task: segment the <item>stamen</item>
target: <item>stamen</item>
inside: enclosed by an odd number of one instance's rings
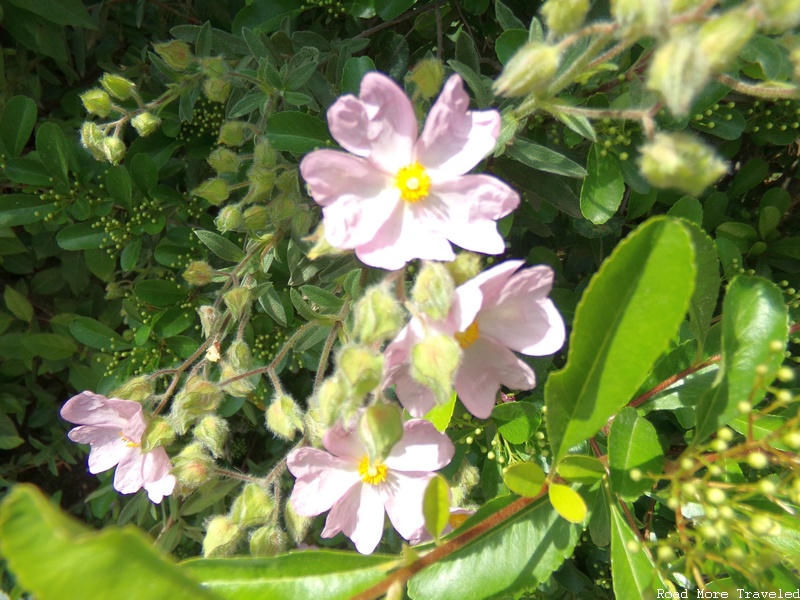
[[[480,335],[478,324],[475,320],[464,332],[456,332],[454,335],[462,349],[466,349],[470,347],[479,339]]]
[[[369,461],[369,456],[364,456],[360,462],[358,471],[362,481],[370,485],[376,485],[385,482],[388,470],[385,464],[381,463],[374,464]]]
[[[424,167],[417,162],[415,162],[400,169],[396,176],[395,183],[401,193],[403,200],[413,203],[417,202],[427,197],[430,190],[431,180]]]
[[[129,438],[124,435],[123,432],[119,432],[118,435],[125,442],[127,447],[132,448],[139,447],[142,445],[139,443],[135,442]]]

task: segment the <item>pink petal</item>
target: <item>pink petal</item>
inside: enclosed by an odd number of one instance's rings
[[[508,349],[481,336],[475,343],[464,351],[461,364],[456,375],[454,386],[459,397],[469,412],[478,418],[485,419],[490,416],[495,403],[497,393],[501,385],[520,390],[531,389],[535,384],[535,376],[531,368],[517,357]]]
[[[92,445],[88,461],[89,471],[94,474],[108,470],[118,464],[133,451],[121,437],[115,435],[114,439],[106,443]]]
[[[360,198],[376,198],[394,181],[390,177],[379,171],[365,159],[338,151],[324,149],[314,151],[305,156],[300,164],[300,171],[309,188],[310,194],[319,205],[326,206],[341,198],[355,197]]]
[[[477,290],[483,299],[483,307],[490,307],[498,303],[502,292],[507,283],[517,269],[525,263],[521,260],[508,260],[484,271],[475,277],[469,280],[457,288],[456,295],[460,297],[461,294],[474,294]]]
[[[144,487],[151,501],[158,504],[162,501],[163,497],[172,493],[176,484],[176,478],[170,474],[171,464],[168,456],[163,448],[159,447],[147,453],[143,453],[143,473]]]
[[[174,490],[177,481],[175,477],[171,475],[168,475],[163,478],[153,482],[145,483],[144,487],[152,503],[160,504],[164,496],[170,495]]]
[[[128,452],[119,463],[115,472],[113,486],[119,493],[126,494],[134,493],[143,487],[145,483],[144,472],[144,455],[136,448],[129,448]]]
[[[348,430],[339,423],[326,432],[323,441],[323,445],[329,452],[335,456],[357,463],[368,453],[354,429]]]
[[[424,472],[436,471],[449,464],[453,456],[455,449],[450,439],[444,434],[439,432],[429,421],[418,419],[411,419],[404,424],[404,434],[401,440],[393,447],[391,452],[384,462],[389,469],[393,471]]]
[[[325,236],[327,240],[333,247],[341,249],[351,249],[363,247],[373,242],[379,234],[379,232],[395,214],[401,201],[398,189],[385,188],[382,193],[375,197],[368,197],[344,196],[334,203],[323,208],[325,231]]]
[[[393,175],[401,168],[412,162],[413,149],[417,134],[417,122],[412,105],[403,90],[387,76],[377,72],[366,73],[362,80],[358,99],[351,95],[342,97],[331,106],[327,113],[328,125],[332,135],[341,146],[354,154],[368,159],[385,173]]]
[[[501,119],[499,113],[495,110],[472,112],[468,110],[470,99],[464,89],[462,79],[457,75],[453,75],[446,83],[442,92],[428,115],[425,126],[415,149],[417,160],[427,168],[440,170],[451,175],[462,175],[470,170],[485,156],[493,150],[500,130]]]
[[[363,554],[371,554],[378,544],[383,534],[384,518],[384,506],[381,498],[375,486],[364,484],[353,487],[345,496],[336,502],[327,518],[325,527],[321,535],[327,538],[335,536],[340,531],[353,541],[358,551]]]
[[[84,425],[105,425],[112,426],[119,425],[120,431],[130,418],[135,414],[142,411],[142,406],[136,402],[113,398],[109,399],[104,396],[85,391],[68,400],[61,409],[61,417],[72,423]]]
[[[433,392],[427,387],[413,379],[407,366],[406,368],[398,370],[392,381],[395,385],[395,392],[399,401],[412,417],[422,417],[437,405]]]
[[[412,318],[407,325],[385,349],[385,367],[384,388],[395,384],[395,392],[398,399],[407,411],[414,417],[422,417],[436,405],[435,397],[429,388],[415,381],[411,376],[409,366],[411,348],[426,334],[422,325],[417,319]]]
[[[393,526],[405,540],[409,540],[420,537],[421,533],[425,526],[425,521],[423,511],[423,498],[428,483],[433,476],[429,473],[393,473],[391,479],[386,481],[387,485],[381,486],[385,509]]]
[[[297,478],[291,497],[292,506],[298,514],[305,516],[315,516],[329,510],[335,502],[344,497],[353,486],[361,482],[356,466],[320,450],[306,447],[291,452],[287,458],[287,468]]]

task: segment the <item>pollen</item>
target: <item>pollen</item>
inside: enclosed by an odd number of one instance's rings
[[[376,485],[385,481],[386,479],[388,469],[386,465],[380,462],[376,464],[371,463],[368,456],[364,456],[360,462],[358,471],[362,481],[370,485]]]
[[[462,349],[466,349],[470,347],[479,339],[480,335],[478,324],[474,321],[464,332],[456,332],[454,335]]]
[[[417,162],[415,162],[400,169],[396,176],[395,183],[401,193],[403,200],[413,203],[420,201],[428,196],[431,183],[431,180],[424,167]]]
[[[139,447],[142,445],[141,444],[134,441],[124,435],[123,432],[119,432],[118,435],[126,444],[127,447],[132,448]]]

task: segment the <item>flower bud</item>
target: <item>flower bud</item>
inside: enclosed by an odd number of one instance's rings
[[[437,335],[427,337],[413,347],[411,354],[411,375],[414,380],[431,389],[438,403],[443,403],[449,400],[452,390],[453,379],[460,363],[461,351],[459,344],[452,337],[444,335]]]
[[[560,51],[557,47],[534,41],[530,41],[523,46],[511,57],[493,86],[494,93],[501,96],[510,97],[517,97],[543,93],[551,82],[559,67],[561,58]]]
[[[324,228],[324,224],[320,223],[314,232],[306,238],[306,241],[313,242],[314,245],[311,248],[308,253],[308,257],[311,261],[324,256],[339,255],[344,253],[344,252],[330,245],[325,236]]]
[[[235,368],[242,371],[250,369],[253,365],[252,354],[248,345],[243,340],[235,340],[229,347],[226,353],[226,360]]]
[[[224,179],[218,178],[213,178],[203,182],[191,192],[193,195],[201,197],[205,199],[214,206],[220,206],[229,196],[229,188],[228,184]]]
[[[194,489],[207,482],[213,477],[213,468],[214,464],[211,458],[205,451],[203,445],[198,442],[194,442],[186,446],[178,455],[173,458],[173,468],[171,472],[185,489],[190,490]]]
[[[682,133],[657,133],[654,140],[641,148],[641,156],[640,165],[642,173],[651,184],[657,187],[673,187],[695,196],[722,176],[727,170],[725,163],[715,155],[712,149],[689,135]]]
[[[478,275],[482,271],[481,257],[477,254],[466,251],[462,251],[457,254],[455,260],[445,264],[445,266],[450,273],[456,286],[458,286]]]
[[[727,11],[716,18],[709,19],[699,30],[699,38],[700,48],[713,70],[723,70],[738,54],[756,32],[757,22],[747,14],[748,12],[745,6]]]
[[[245,197],[245,201],[249,203],[269,201],[276,178],[275,171],[271,168],[262,167],[255,164],[248,170],[248,178],[249,186],[248,191]]]
[[[128,100],[135,92],[136,85],[131,81],[121,76],[105,73],[100,81],[101,86],[112,96],[120,100]]]
[[[275,525],[271,524],[260,528],[254,531],[250,538],[250,552],[253,557],[270,557],[285,551],[287,544],[287,535]]]
[[[357,432],[359,437],[367,451],[371,461],[382,461],[388,456],[392,449],[403,437],[403,424],[399,408],[394,405],[380,403],[369,407],[363,411],[358,421]]]
[[[111,110],[111,99],[106,91],[98,89],[92,89],[79,96],[88,113],[97,115],[102,118],[108,116]]]
[[[105,135],[97,124],[93,122],[85,122],[81,128],[81,144],[88,149],[96,160],[101,161],[105,159],[105,155],[103,151],[103,144]]]
[[[112,392],[113,397],[139,402],[142,402],[150,398],[154,392],[154,387],[153,380],[147,376],[139,376],[129,380]]]
[[[183,273],[183,277],[191,286],[199,286],[204,285],[210,282],[213,275],[213,271],[210,265],[204,261],[191,261]]]
[[[241,211],[238,206],[229,205],[222,208],[215,219],[215,224],[218,230],[222,233],[229,231],[239,231],[244,223],[244,219]]]
[[[237,287],[226,292],[223,296],[223,301],[230,312],[232,317],[235,322],[239,322],[246,315],[250,305],[251,300],[251,296],[249,288],[241,287]]]
[[[258,168],[265,170],[270,170],[277,165],[278,155],[274,148],[272,147],[267,138],[261,138],[254,145],[254,151],[253,165]]]
[[[611,0],[611,14],[620,26],[620,34],[624,37],[641,37],[660,33],[669,19],[669,0],[648,0],[644,2],[640,0]]]
[[[223,397],[222,391],[214,384],[198,375],[189,377],[183,389],[176,396],[172,406],[171,415],[178,433],[183,434],[191,423],[199,417],[216,410]]]
[[[186,42],[179,40],[174,40],[164,43],[157,43],[153,44],[156,53],[169,67],[178,71],[183,71],[189,64],[192,58],[192,54],[189,46]]]
[[[142,437],[142,452],[146,453],[158,447],[167,446],[173,442],[176,436],[176,432],[168,420],[159,416],[151,418]]]
[[[269,220],[269,214],[268,210],[265,206],[258,205],[254,206],[250,206],[244,211],[243,218],[244,227],[249,231],[259,231],[266,228]]]
[[[205,417],[194,427],[193,434],[195,439],[203,444],[211,453],[216,458],[222,457],[223,449],[227,438],[229,429],[226,421],[218,416],[212,414]]]
[[[338,373],[341,375],[340,380],[345,386],[348,395],[354,399],[359,400],[372,391],[380,384],[383,372],[384,358],[382,354],[378,354],[362,346],[347,346],[341,350],[337,358]]]
[[[245,124],[240,121],[226,121],[220,128],[218,139],[218,143],[230,147],[238,147],[244,144],[244,138]]]
[[[236,368],[228,362],[223,364],[221,375],[221,381],[234,380],[226,383],[222,386],[224,391],[235,397],[246,397],[250,395],[255,388],[257,383],[254,376],[245,377],[234,379],[242,375],[242,370]]]
[[[262,486],[256,483],[249,483],[244,486],[242,493],[234,500],[231,511],[231,518],[233,522],[243,527],[252,527],[267,524],[274,513],[275,507],[275,500]]]
[[[425,261],[416,279],[414,286],[411,291],[411,296],[417,308],[437,322],[447,318],[452,301],[455,286],[452,278],[448,270],[442,263]]]
[[[758,7],[761,17],[761,27],[770,33],[781,33],[793,28],[800,24],[800,0],[755,0],[754,4]]]
[[[296,514],[291,502],[287,501],[284,506],[283,515],[285,524],[289,534],[296,545],[301,543],[305,538],[314,519]]]
[[[217,309],[210,305],[199,306],[196,310],[201,320],[201,328],[203,336],[207,338],[210,335],[215,332],[218,323],[221,315]]]
[[[412,70],[409,79],[415,84],[420,95],[424,98],[428,99],[437,95],[441,89],[444,77],[444,72],[441,60],[433,58],[426,58],[417,63]]]
[[[589,0],[547,0],[540,10],[542,16],[548,29],[560,35],[564,35],[572,32],[576,30],[582,25],[589,10]]]
[[[710,65],[695,35],[679,35],[662,44],[655,50],[648,73],[647,84],[648,89],[659,92],[673,115],[680,117],[687,114],[695,98],[705,85],[710,73]]]
[[[212,168],[218,173],[237,173],[239,169],[240,161],[238,154],[225,147],[217,147],[208,156],[207,161]]]
[[[122,140],[115,136],[105,137],[103,141],[102,148],[104,156],[111,164],[116,165],[122,161],[126,152],[126,146]]]
[[[317,415],[321,422],[326,427],[330,427],[336,422],[340,420],[346,408],[347,398],[345,385],[341,381],[339,376],[335,375],[324,380],[321,384],[314,399],[316,405],[318,410]]]
[[[226,101],[231,91],[232,87],[231,83],[228,80],[220,78],[210,78],[204,80],[202,88],[205,96],[212,102],[222,103]]]
[[[266,424],[268,429],[274,434],[279,437],[290,441],[293,440],[297,431],[302,431],[303,425],[302,413],[293,398],[286,393],[275,398],[266,411]]]
[[[203,74],[210,78],[222,78],[230,71],[229,67],[226,61],[220,57],[208,57],[200,59],[200,64]]]
[[[203,541],[203,554],[204,558],[224,557],[234,553],[242,534],[241,528],[234,523],[228,516],[219,515],[210,519],[206,525],[206,535]]]
[[[145,137],[155,132],[159,127],[161,123],[161,119],[149,112],[142,112],[133,118],[131,122],[134,128],[141,137]]]
[[[367,289],[363,296],[357,302],[354,309],[354,334],[357,339],[366,344],[380,343],[393,337],[404,326],[405,314],[401,306],[385,285],[378,285]]]

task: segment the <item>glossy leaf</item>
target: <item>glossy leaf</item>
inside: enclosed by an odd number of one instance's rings
[[[616,158],[609,154],[602,156],[602,147],[595,143],[589,153],[586,169],[587,175],[581,188],[580,201],[581,212],[585,218],[595,224],[603,224],[615,215],[622,200],[624,189],[624,183],[619,165]]]
[[[26,96],[15,96],[6,103],[0,118],[0,140],[12,157],[16,157],[20,155],[25,147],[33,130],[37,116],[37,109],[33,100]]]
[[[530,402],[519,401],[496,405],[492,412],[492,419],[496,422],[499,432],[510,444],[524,444],[535,434],[541,422],[541,415],[538,409]]]
[[[80,598],[84,600],[106,600],[110,598],[129,598],[134,590],[137,597],[168,598],[175,600],[213,600],[221,597],[199,585],[167,558],[136,528],[108,528],[99,532],[93,531],[61,512],[34,486],[22,485],[13,489],[0,505],[0,550],[20,584],[41,600],[61,600],[65,598]]]
[[[557,473],[568,482],[586,484],[590,485],[602,479],[606,473],[605,468],[599,460],[593,457],[584,455],[567,455],[557,464]]]
[[[29,322],[33,319],[34,312],[32,304],[25,296],[9,285],[6,285],[3,295],[6,306],[13,315],[22,321]]]
[[[76,344],[69,338],[57,334],[49,333],[38,333],[24,336],[21,340],[22,345],[30,352],[34,355],[50,360],[61,360],[66,359],[73,355],[77,348]]]
[[[437,542],[443,531],[449,522],[450,512],[450,489],[445,479],[441,475],[435,474],[429,482],[426,488],[423,499],[423,513],[425,520],[425,528],[433,537]]]
[[[134,288],[134,292],[139,299],[158,308],[166,308],[171,307],[183,301],[187,294],[186,290],[176,283],[168,280],[142,280],[137,283]]]
[[[507,487],[513,492],[524,497],[534,497],[538,496],[544,486],[546,478],[545,474],[539,466],[530,462],[521,462],[510,465],[504,470],[503,477]]]
[[[367,56],[349,58],[345,64],[342,76],[342,92],[357,94],[359,92],[361,80],[366,73],[375,70],[375,65],[371,58]]]
[[[294,0],[271,0],[267,2],[254,2],[246,6],[238,12],[233,21],[231,28],[232,33],[238,34],[243,28],[247,28],[257,33],[271,33],[279,28],[284,18],[296,16],[302,11],[302,5],[297,4]]]
[[[58,245],[65,250],[86,250],[97,249],[102,247],[107,236],[105,232],[102,228],[94,228],[89,222],[82,222],[66,226],[57,232],[56,239]]]
[[[616,417],[611,426],[608,442],[608,453],[611,490],[624,500],[635,500],[653,486],[653,481],[647,474],[660,475],[664,462],[663,451],[659,443],[656,429],[648,420],[638,416],[635,409],[629,407],[623,409]],[[632,478],[630,474],[631,469],[638,469],[643,476],[638,479]]]
[[[684,225],[690,233],[695,251],[695,263],[697,271],[694,293],[691,299],[689,309],[690,325],[695,338],[698,343],[698,354],[701,353],[713,317],[717,307],[721,283],[720,270],[720,264],[714,244],[710,237],[697,225],[688,222]]]
[[[52,211],[55,205],[47,200],[42,200],[37,196],[25,194],[9,194],[5,195],[0,195],[0,227],[11,227],[19,225],[25,225],[39,221]]]
[[[588,509],[586,503],[580,494],[568,486],[559,484],[550,484],[548,491],[549,499],[554,508],[561,517],[572,523],[578,524],[584,521],[588,513]]]
[[[306,113],[294,111],[283,111],[275,114],[267,119],[266,136],[273,148],[278,151],[285,151],[299,153],[305,153],[320,147],[330,144],[330,138],[327,127],[321,120]]]
[[[245,258],[245,254],[237,245],[220,235],[211,231],[201,230],[195,230],[194,233],[207,248],[218,257],[231,262],[239,262]]]
[[[121,165],[116,165],[109,168],[106,175],[106,185],[108,192],[113,200],[121,205],[128,211],[132,211],[132,181],[130,175],[125,167]]]
[[[50,122],[46,122],[39,126],[36,135],[36,148],[42,163],[54,178],[66,184],[68,180],[68,172],[70,161],[71,148],[64,133],[59,126]]]
[[[9,417],[4,413],[0,412],[0,450],[11,450],[26,442],[21,438],[19,436],[16,427]]]
[[[423,418],[431,422],[439,432],[445,432],[451,420],[457,400],[457,394],[453,392],[448,401],[440,404],[436,404],[429,412],[425,414]]]
[[[70,332],[75,339],[86,346],[108,352],[130,348],[129,344],[116,332],[93,318],[78,316],[70,323]]]
[[[629,401],[646,377],[656,359],[665,349],[684,318],[692,294],[695,275],[694,254],[689,234],[680,223],[664,218],[655,218],[647,222],[621,242],[590,282],[576,311],[566,368],[550,376],[545,387],[546,420],[550,443],[556,459],[561,458],[571,446],[584,441],[598,432],[608,419]]]
[[[82,27],[87,29],[98,30],[97,24],[91,17],[80,0],[38,0],[34,2],[27,2],[23,0],[8,0],[11,4],[32,12],[60,26]]]
[[[557,152],[545,146],[540,145],[522,138],[516,138],[513,143],[506,150],[506,154],[531,168],[556,174],[579,179],[587,176],[587,171],[577,163]]]

